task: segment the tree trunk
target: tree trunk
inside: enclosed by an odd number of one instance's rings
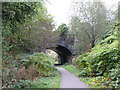
[[[95,45],[95,39],[92,39],[91,43],[91,47],[92,49]]]

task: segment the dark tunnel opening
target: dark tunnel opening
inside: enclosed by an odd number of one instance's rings
[[[72,52],[67,48],[63,46],[59,45],[58,44],[56,48],[56,52],[57,52],[59,56],[58,59],[59,65],[62,65],[68,62],[72,62],[71,61]]]
[[[52,50],[58,54],[58,64],[55,64],[55,66],[62,65],[68,62],[69,63],[73,62],[72,61],[72,53],[69,49],[65,47],[60,45],[56,45],[56,47],[46,48]]]

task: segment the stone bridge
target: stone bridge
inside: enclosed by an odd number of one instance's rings
[[[58,54],[58,60],[59,64],[63,64],[67,62],[72,62],[73,52],[74,52],[73,48],[74,42],[74,37],[71,35],[69,35],[68,38],[67,38],[64,40],[60,40],[56,42],[55,41],[56,47],[49,48],[54,51]]]

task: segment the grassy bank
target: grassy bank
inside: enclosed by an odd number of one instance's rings
[[[71,65],[63,65],[62,67],[74,74],[80,78],[80,80],[87,84],[90,88],[101,88],[103,86],[99,86],[100,81],[99,83],[99,80],[97,83],[96,80],[97,79],[101,77],[81,77],[79,76],[80,72],[80,70],[78,70],[75,66]]]
[[[57,73],[54,77],[50,76],[52,77],[45,77],[41,79],[36,80],[35,83],[38,84],[34,87],[36,88],[59,88],[60,87],[61,77],[59,72],[57,72]]]
[[[16,66],[14,66],[14,67],[10,64],[12,67],[7,67],[10,66],[7,64],[3,67],[5,67],[4,70],[5,69],[3,73],[3,88],[58,88],[60,87],[61,77],[59,71],[55,68],[52,58],[51,58],[47,55],[43,53],[34,53],[34,54],[21,56],[18,60],[14,59],[16,60],[13,60],[17,62]],[[15,70],[11,70],[14,68],[15,68]],[[9,72],[5,72],[8,70],[9,70]],[[5,66],[7,66],[6,68]]]
[[[21,80],[15,84],[14,83],[13,88],[60,88],[61,77],[59,72],[57,71],[55,76],[51,76],[39,78],[39,77],[34,80]]]

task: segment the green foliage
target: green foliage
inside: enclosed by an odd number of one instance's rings
[[[97,77],[83,77],[79,76],[81,72],[82,75],[83,73],[84,75],[85,71],[81,71],[80,69],[73,65],[63,65],[62,67],[74,74],[79,77],[81,81],[82,81],[88,85],[89,85],[90,88],[100,88],[100,80],[97,79]],[[95,82],[95,80],[96,78],[98,82]]]
[[[62,67],[73,73],[77,76],[78,76],[80,71],[73,65],[63,65]]]
[[[37,4],[38,3],[29,3],[25,2],[27,3],[19,2],[5,2],[3,3],[2,4],[2,12],[3,18],[2,16],[3,28],[2,33],[3,53],[3,59],[9,52],[9,50],[10,52],[13,47],[14,49],[15,43],[16,45],[18,41],[17,37],[18,38],[16,34],[14,33],[19,32],[18,29],[19,25],[23,24],[26,20],[26,19],[31,18],[32,18],[32,17],[35,12],[35,8]]]
[[[21,60],[20,61],[21,64],[27,68],[32,65],[36,65],[34,66],[37,67],[38,72],[43,74],[43,76],[48,76],[55,75],[56,71],[56,70],[52,61],[53,61],[52,58],[51,58],[47,55],[43,53],[35,53],[31,55],[27,55],[23,56]]]
[[[106,81],[105,80],[103,85],[109,86],[111,88],[120,88],[120,73],[118,72],[120,72],[119,68],[114,68],[116,69],[109,70],[111,71],[108,76],[108,78]]]
[[[21,80],[18,82],[14,84],[16,85],[13,85],[13,88],[29,88],[35,86],[33,87],[37,86],[37,83],[32,82],[34,81],[28,80]]]
[[[99,45],[99,44],[94,47],[91,52],[81,55],[76,59],[76,64],[78,64],[78,67],[82,69],[83,68],[85,69],[86,68],[90,74],[93,73],[97,75],[100,75],[104,73],[105,72],[109,72],[109,69],[115,68],[115,67],[118,62],[118,53],[117,55],[118,50],[117,45],[118,43],[116,39],[118,39],[114,36],[115,39],[111,38],[109,37],[104,40],[104,42],[107,42],[103,44],[105,45]],[[112,40],[110,39],[114,40],[112,42],[108,44],[108,41]]]
[[[37,8],[36,7],[40,6],[38,5],[42,6],[42,3],[34,2],[36,3],[32,2],[13,2],[15,3],[11,2],[5,2],[1,5],[3,5],[2,11],[3,15],[3,22],[8,22],[6,21],[12,22],[11,26],[13,23],[15,24],[24,22],[26,18],[33,18],[31,16],[35,13],[37,13]]]
[[[68,32],[68,28],[66,24],[61,24],[58,28],[56,32],[60,35],[60,40],[65,41],[67,38]]]
[[[7,87],[8,84],[7,83],[11,82],[12,79],[16,79],[18,81],[24,78],[25,80],[19,82],[17,87],[27,87],[31,86],[31,81],[27,80],[30,79],[35,79],[36,77],[51,76],[55,76],[57,70],[55,68],[51,58],[48,56],[42,53],[34,53],[33,55],[29,55],[32,54],[34,52],[40,52],[46,48],[46,47],[50,47],[54,41],[54,37],[56,38],[53,31],[52,31],[54,27],[53,23],[53,19],[51,15],[49,15],[45,6],[45,4],[43,0],[38,1],[40,2],[3,2],[2,5],[2,16],[3,14],[2,20],[2,24],[3,28],[2,33],[2,43],[3,49],[2,47],[3,53],[3,69],[2,67],[3,75],[3,83],[2,81],[3,86]],[[23,56],[24,54],[28,54],[24,56]],[[19,57],[22,55],[23,57]],[[33,74],[33,78],[32,76]]]
[[[106,78],[106,76],[102,76],[90,77],[85,76],[87,77],[82,77],[86,75],[86,70],[82,70],[78,68],[77,68],[73,65],[64,65],[61,67],[63,67],[72,73],[79,77],[81,81],[82,81],[88,85],[89,85],[90,88],[105,88],[109,86],[111,88],[119,88],[119,78],[118,71],[119,73],[118,69],[116,69],[110,70],[113,72],[109,73],[109,77],[108,74]]]
[[[28,52],[29,53],[31,53],[36,50],[36,51],[40,51],[45,48],[49,46],[52,40],[54,43],[54,40],[49,39],[45,39],[54,36],[55,36],[52,31],[53,30],[53,26],[52,22],[53,22],[52,16],[48,14],[47,10],[45,7],[44,1],[40,0],[42,1],[36,2],[6,2],[2,3],[2,12],[3,18],[2,16],[3,27],[2,34],[3,52],[3,58],[7,59],[6,56],[7,55],[15,55]],[[49,35],[47,34],[48,32],[49,34]],[[46,40],[43,40],[44,39]],[[46,44],[47,43],[49,44]],[[20,50],[22,51],[19,51]]]
[[[105,43],[110,44],[115,40],[117,40],[117,37],[111,36],[105,39],[106,40],[101,41],[100,45],[101,43],[101,45]]]
[[[37,83],[36,89],[37,88],[41,88],[39,87],[44,88],[59,88],[60,87],[61,79],[60,73],[57,71],[55,76],[53,77],[46,77],[39,79],[38,79],[33,82]]]
[[[70,29],[70,33],[74,33],[76,41],[74,45],[75,46],[73,46],[76,51],[77,54],[84,53],[90,51],[90,49],[94,47],[96,42],[101,39],[108,30],[109,25],[108,25],[109,23],[107,19],[108,18],[107,16],[107,12],[108,12],[104,5],[104,3],[99,0],[99,2],[93,1],[94,2],[87,1],[89,2],[79,2],[73,1],[73,8],[74,6],[73,11],[74,13],[71,15],[71,19],[69,25]]]
[[[16,88],[59,88],[60,86],[60,82],[61,78],[59,72],[57,71],[55,76],[53,77],[46,77],[38,78],[35,80],[34,81],[30,80],[20,80],[19,82],[15,82],[15,84],[11,87]],[[12,82],[11,81],[11,83],[12,83]]]
[[[21,88],[38,87],[38,89],[41,85],[43,87],[47,87],[51,85],[56,88],[60,86],[60,76],[57,70],[54,65],[54,60],[47,55],[43,53],[33,53],[35,54],[18,55],[14,61],[13,59],[11,63],[7,61],[5,62],[4,63],[2,71],[3,76],[2,80],[4,81],[2,83],[5,88],[7,87],[12,88],[10,87]],[[44,83],[48,83],[46,84],[44,86]],[[36,80],[39,79],[39,81]],[[48,82],[45,81],[48,80]],[[57,82],[59,83],[54,83],[56,82]],[[53,83],[51,83],[52,81]]]
[[[114,33],[113,33],[105,38],[97,44],[96,44],[94,48],[91,49],[91,52],[86,53],[81,55],[77,57],[74,63],[74,65],[80,69],[81,70],[79,74],[79,76],[90,76],[94,77],[99,76],[104,76],[106,81],[103,80],[104,85],[107,87],[118,88],[120,83],[119,80],[120,76],[119,78],[120,73],[118,73],[119,71],[120,66],[119,68],[120,61],[119,58],[120,58],[118,54],[118,39],[117,35],[118,31],[116,30],[115,29]]]
[[[68,32],[68,28],[66,24],[61,24],[58,28],[58,30],[57,30],[61,35],[61,36],[66,34]]]

